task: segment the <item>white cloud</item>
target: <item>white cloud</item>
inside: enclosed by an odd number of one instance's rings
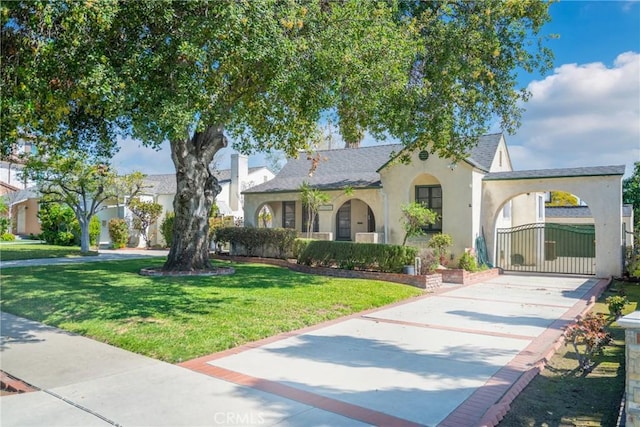
[[[565,64],[555,69],[553,74],[540,81],[532,81],[527,88],[532,94],[522,118],[522,126],[515,135],[508,137],[509,151],[516,170],[625,164],[627,177],[632,172],[634,161],[640,161],[640,53],[626,52],[619,55],[611,67],[599,62],[587,64]]]

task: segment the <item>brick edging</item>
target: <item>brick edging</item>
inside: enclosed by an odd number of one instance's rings
[[[560,318],[551,324],[542,334],[523,350],[508,364],[502,368],[482,387],[475,392],[442,422],[441,426],[453,426],[460,422],[461,417],[455,415],[459,408],[464,416],[464,405],[468,403],[473,406],[475,400],[490,397],[481,395],[487,384],[503,382],[506,376],[520,375],[511,385],[506,384],[505,391],[492,406],[487,409],[477,425],[483,427],[494,427],[500,422],[509,410],[511,404],[520,393],[546,366],[556,352],[565,343],[565,338],[562,332],[556,339],[555,336],[579,316],[583,316],[593,308],[597,299],[611,283],[612,278],[602,279],[584,296],[588,299],[577,302]],[[527,364],[527,360],[536,355],[532,350],[542,345],[550,339],[552,340],[550,347],[544,352],[539,360]]]
[[[358,278],[363,279],[378,280],[408,285],[429,291],[437,289],[443,284],[442,275],[438,273],[429,275],[412,275],[396,273],[387,273],[370,271],[354,270],[350,270],[322,267],[312,267],[301,264],[293,263],[283,259],[239,256],[229,256],[215,255],[214,259],[227,260],[238,262],[252,262],[279,266],[287,268],[294,271],[303,273],[343,278]]]
[[[25,393],[29,392],[38,391],[38,389],[28,384],[23,381],[12,376],[3,371],[0,370],[0,384],[3,390],[18,393]]]

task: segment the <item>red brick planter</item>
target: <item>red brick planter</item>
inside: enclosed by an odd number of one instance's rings
[[[442,276],[439,272],[429,275],[412,275],[396,273],[389,273],[331,268],[321,267],[312,267],[285,260],[272,258],[247,257],[216,255],[213,258],[231,260],[237,262],[253,262],[280,266],[288,268],[292,270],[308,274],[316,274],[334,277],[349,278],[358,278],[374,280],[379,280],[404,284],[427,290],[434,290],[440,287],[443,281]]]
[[[442,275],[442,281],[446,283],[451,283],[467,285],[481,282],[499,276],[500,272],[499,268],[494,268],[473,273],[462,269],[439,269],[435,271]]]

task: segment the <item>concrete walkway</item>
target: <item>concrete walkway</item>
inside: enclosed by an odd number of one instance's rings
[[[0,260],[0,268],[52,265],[63,264],[69,264],[118,260],[129,259],[152,257],[166,257],[168,254],[168,250],[123,249],[121,250],[114,250],[102,249],[98,251],[98,255],[70,257],[48,258],[20,260],[4,261]]]
[[[608,285],[606,280],[566,277],[504,275],[481,284],[462,287],[447,287],[440,292],[301,330],[183,363],[178,367],[2,313],[1,369],[41,390],[0,398],[1,426],[91,426],[96,425],[205,426],[263,425],[296,426],[423,425],[457,426],[496,425],[518,392],[530,381],[561,335],[563,326],[588,307],[590,301]]]

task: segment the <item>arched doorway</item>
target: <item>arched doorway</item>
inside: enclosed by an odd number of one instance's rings
[[[370,233],[375,232],[376,223],[374,214],[370,206],[366,203],[359,199],[351,199],[342,204],[336,213],[336,229],[335,240],[344,241],[354,241],[356,233]]]

